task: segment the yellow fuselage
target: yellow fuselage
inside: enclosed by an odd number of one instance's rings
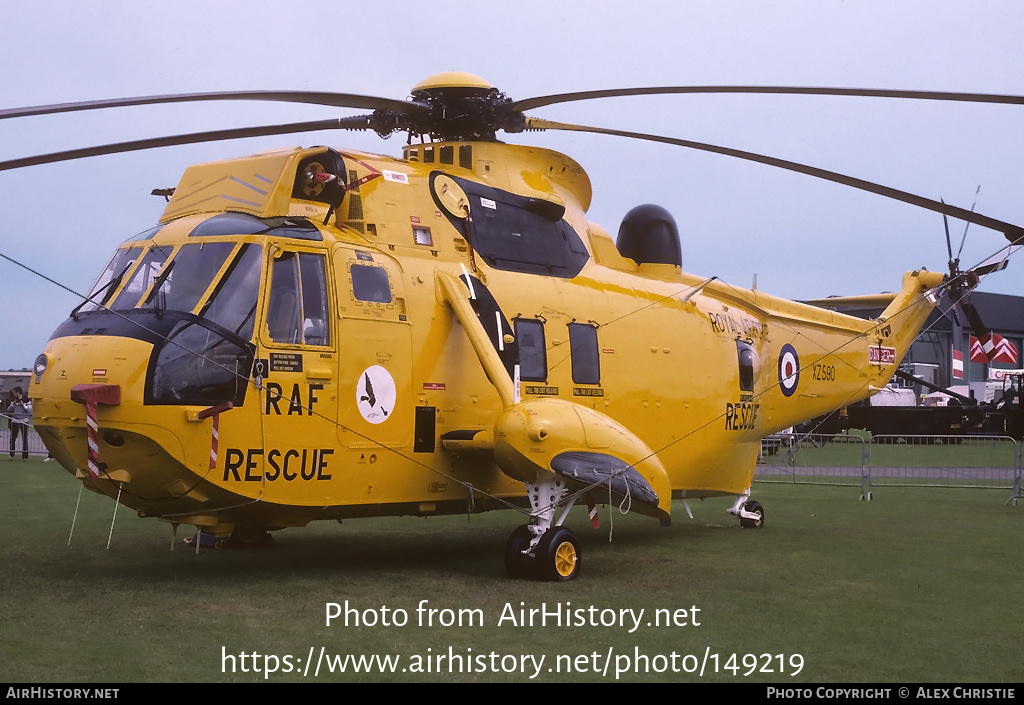
[[[137,261],[156,248],[168,253],[198,241],[226,253],[178,325],[204,317],[245,246],[259,253],[259,280],[247,355],[240,345],[207,348],[201,365],[216,383],[191,383],[178,404],[179,384],[165,377],[196,375],[164,339],[178,330],[150,293],[161,286],[158,275],[126,292],[133,268],[111,286],[110,297],[136,297],[143,312],[93,310],[66,322],[46,346],[47,366],[31,385],[36,427],[57,460],[92,487],[146,514],[219,532],[243,525],[277,528],[323,518],[465,512],[472,485],[476,510],[501,507],[499,499],[521,502],[524,478],[495,461],[494,424],[509,407],[491,376],[439,277],[482,284],[509,326],[517,319],[541,328],[545,355],[543,379],[520,380],[514,405],[557,399],[579,412],[583,430],[560,441],[566,449],[612,452],[618,428],[627,429],[633,456],[652,451],[676,497],[742,493],[750,486],[761,437],[867,396],[888,381],[931,307],[922,294],[942,279],[925,271],[907,274],[902,290],[879,321],[860,320],[687,274],[671,264],[639,264],[620,255],[606,231],[586,222],[590,183],[576,162],[551,151],[492,143],[409,146],[405,160],[343,152],[350,189],[335,213],[314,199],[294,197],[296,166],[319,150],[291,150],[191,168],[184,176],[155,236],[121,246],[138,248]],[[492,266],[467,241],[430,178],[439,172],[560,207],[587,250],[581,271],[567,277]],[[292,237],[287,229],[194,236],[197,226],[228,211],[263,218],[309,218],[321,238]],[[72,399],[72,388],[85,384],[118,385],[121,402],[97,407],[99,478],[89,478],[86,407]],[[283,334],[274,282],[292,259],[300,273],[298,333]],[[570,325],[591,325],[598,341],[587,371],[570,339]],[[237,403],[220,414],[213,468],[213,419],[199,413],[227,395]],[[320,271],[325,289],[323,322],[308,298]],[[367,276],[391,291],[361,294]],[[509,333],[494,342],[498,347],[527,344]],[[487,217],[486,208],[469,204],[471,219]],[[234,365],[235,389],[225,379],[224,364]],[[161,371],[153,360],[156,350],[170,364]],[[612,432],[594,432],[606,417]]]

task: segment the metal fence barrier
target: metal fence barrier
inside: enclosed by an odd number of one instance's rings
[[[1010,490],[1012,494],[1007,503],[1015,504],[1022,496],[1022,444],[1007,436],[873,436],[869,441],[857,435],[799,434],[774,434],[762,442],[762,451],[755,474],[755,481],[859,486],[862,499],[870,500],[876,487],[954,487]]]
[[[22,454],[23,445],[23,441],[20,432],[15,440],[16,447],[13,451],[10,444],[12,433],[8,423],[4,422],[0,425],[0,453],[7,453],[14,457],[20,458]],[[29,425],[27,437],[28,438],[27,451],[30,455],[36,455],[47,456],[48,452],[40,438],[33,427]]]
[[[754,481],[860,487],[864,499],[870,492],[868,443],[862,437],[851,435],[780,433],[763,439]]]

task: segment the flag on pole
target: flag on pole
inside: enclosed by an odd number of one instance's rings
[[[952,378],[955,380],[960,380],[964,379],[964,369],[963,352],[955,349],[952,352]]]
[[[972,362],[984,363],[993,362],[1001,362],[1016,364],[1018,359],[1018,351],[1012,343],[1001,336],[993,333],[984,335],[979,338],[970,335],[970,358]]]

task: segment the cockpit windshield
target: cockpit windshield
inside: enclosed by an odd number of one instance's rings
[[[175,250],[169,246],[155,246],[146,251],[139,247],[127,247],[118,250],[92,289],[86,301],[78,310],[88,312],[108,308],[121,312],[136,309],[158,312],[173,311],[192,313],[202,301],[198,315],[229,330],[247,340],[252,338],[261,277],[263,248],[257,244],[208,241],[183,245]],[[213,289],[208,297],[203,297],[212,285]]]
[[[131,274],[129,279],[115,299],[106,305],[110,308],[116,310],[128,310],[136,307],[142,295],[147,291],[162,269],[172,250],[169,246],[159,246],[149,249]]]
[[[255,312],[258,303],[262,258],[262,248],[255,244],[243,244],[217,286],[200,312],[200,316],[229,330],[245,340],[251,340],[254,330]]]
[[[107,305],[120,285],[121,281],[135,263],[142,250],[138,246],[133,248],[119,249],[111,259],[106,268],[94,284],[84,303],[80,305],[78,310],[86,312],[100,309]]]
[[[120,246],[82,304],[54,335],[122,335],[153,343],[145,390],[145,403],[210,405],[226,401],[240,405],[244,401],[247,380],[255,355],[255,322],[265,264],[265,249],[261,242],[239,242],[239,236],[270,235],[308,240],[317,229],[303,220],[214,217],[199,224],[215,222],[182,244],[160,244],[137,236]]]
[[[181,246],[173,258],[164,265],[148,294],[138,304],[138,308],[145,308],[157,310],[171,310],[191,312],[202,298],[234,248],[234,244],[229,242],[204,242]]]

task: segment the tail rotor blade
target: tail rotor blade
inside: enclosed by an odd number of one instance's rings
[[[1008,265],[1008,258],[1023,246],[1019,245],[1008,245],[1000,250],[994,255],[970,270],[975,273],[980,277],[998,271],[1005,269]]]
[[[954,269],[954,259],[952,253],[949,227],[947,214],[943,213],[942,215],[947,245],[947,250],[949,258],[949,264],[951,272],[951,275]],[[941,203],[945,204],[944,200],[940,199]]]
[[[978,313],[976,307],[969,301],[962,300],[959,304],[965,314],[969,324],[977,335],[983,335],[988,332]]]
[[[959,258],[966,240],[966,236],[971,222],[966,222],[965,227],[960,246],[957,255],[958,260]],[[979,184],[976,190],[975,198],[971,208],[972,214],[975,210],[978,195],[980,192],[981,185]]]

